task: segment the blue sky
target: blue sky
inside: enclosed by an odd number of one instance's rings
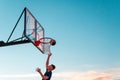
[[[52,47],[51,46],[53,55],[52,55],[50,63],[54,63],[57,67],[53,74],[52,80],[88,80],[109,80],[120,79],[120,57],[119,59],[120,53],[120,0],[35,0],[12,0],[11,2],[8,0],[0,0],[0,36],[0,40],[2,40],[6,41],[12,30],[19,16],[24,8],[25,7],[27,7],[41,24],[44,27],[45,31],[45,36],[50,37],[56,39],[57,43],[54,47]],[[1,66],[0,67],[0,79],[5,80],[18,80],[22,78],[24,80],[37,80],[41,79],[37,73],[35,71],[36,67],[40,67],[44,73],[45,69],[45,61],[48,55],[44,55],[37,49],[31,44],[24,44],[22,45],[13,46],[7,47],[1,47],[0,50],[0,56],[1,54],[0,62]],[[16,32],[15,36],[21,36],[16,34],[18,31],[23,29],[23,26],[19,26],[17,31]],[[26,76],[22,76],[25,75],[26,73]]]

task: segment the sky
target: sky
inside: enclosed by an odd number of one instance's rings
[[[45,36],[54,38],[57,42],[56,46],[51,47],[52,55],[50,61],[51,64],[55,64],[56,68],[53,72],[52,80],[120,80],[120,57],[119,59],[120,53],[120,0],[11,0],[13,1],[7,0],[0,0],[0,40],[2,40],[6,42],[11,32],[21,13],[24,8],[26,7],[30,10],[37,20],[38,20],[45,30]],[[40,75],[34,70],[38,67],[41,68],[41,69],[44,74],[45,70],[45,64],[47,56],[47,55],[41,53],[33,44],[29,43],[30,44],[24,44],[5,47],[0,47],[0,80],[39,80],[41,79]],[[15,31],[13,38],[17,38],[15,37],[20,36],[23,34],[19,34],[19,31],[23,30],[24,25],[17,26],[17,28]],[[20,22],[21,22],[22,25],[23,18]]]

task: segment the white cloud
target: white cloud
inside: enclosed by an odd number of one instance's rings
[[[99,71],[101,70],[92,70],[84,72],[76,72],[78,71],[74,72],[59,72],[54,74],[52,80],[120,80],[120,68],[115,69],[103,70]]]
[[[38,77],[38,75],[36,74],[0,74],[0,78],[27,78]]]
[[[101,77],[99,77],[93,80],[110,80],[111,78],[111,76],[107,76],[105,75]]]
[[[58,73],[53,72],[53,75],[52,80],[120,80],[120,68],[116,68],[116,69],[101,70],[92,70],[84,72],[73,71],[71,72],[69,71],[68,73],[67,71],[63,72],[56,72]],[[37,80],[41,79],[39,74],[38,73],[34,74],[3,74],[5,75],[1,74],[0,75],[0,79],[7,79],[5,78],[10,79],[12,78],[12,80],[14,79],[23,78],[27,80],[26,78],[28,78],[28,80],[33,80],[33,79]]]

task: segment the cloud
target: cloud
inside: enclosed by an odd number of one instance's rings
[[[88,71],[86,72],[63,72],[57,73],[54,75],[54,79],[52,80],[59,80],[61,78],[63,80],[92,80],[98,76],[100,74],[96,71]]]
[[[84,72],[75,71],[71,71],[57,72],[53,72],[52,80],[120,80],[120,68],[113,68],[115,69],[100,70],[92,70]],[[32,79],[37,80],[41,79],[40,75],[37,73],[32,74],[34,73],[28,73],[30,74],[3,74],[5,75],[1,74],[0,75],[0,79],[5,80],[6,78],[10,80],[11,78],[11,80],[15,79],[15,80],[20,78],[24,79],[23,78],[26,80],[28,79],[29,80],[34,80]]]
[[[115,68],[117,69],[102,70],[92,70],[84,72],[77,72],[79,71],[73,72],[59,72],[54,74],[52,80],[120,80],[120,68]]]
[[[27,78],[38,77],[38,75],[36,74],[31,74],[33,73],[29,74],[0,74],[0,78]]]
[[[80,72],[63,72],[55,73],[53,76],[53,80],[61,80],[59,79],[64,80],[84,80],[82,79],[87,80],[89,80],[94,78],[94,75],[97,73],[94,71],[90,71],[88,72],[82,72],[84,73]]]
[[[93,80],[110,80],[112,77],[112,75],[108,74],[103,74],[105,75],[100,75],[102,76],[98,77],[95,79]]]

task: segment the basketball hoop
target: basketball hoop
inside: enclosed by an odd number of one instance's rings
[[[53,39],[48,37],[45,37],[40,39],[36,41],[35,40],[35,44],[37,47],[42,46],[43,46],[43,52],[44,54],[48,54],[51,53],[50,48],[50,46],[54,46],[56,43],[57,42]]]

